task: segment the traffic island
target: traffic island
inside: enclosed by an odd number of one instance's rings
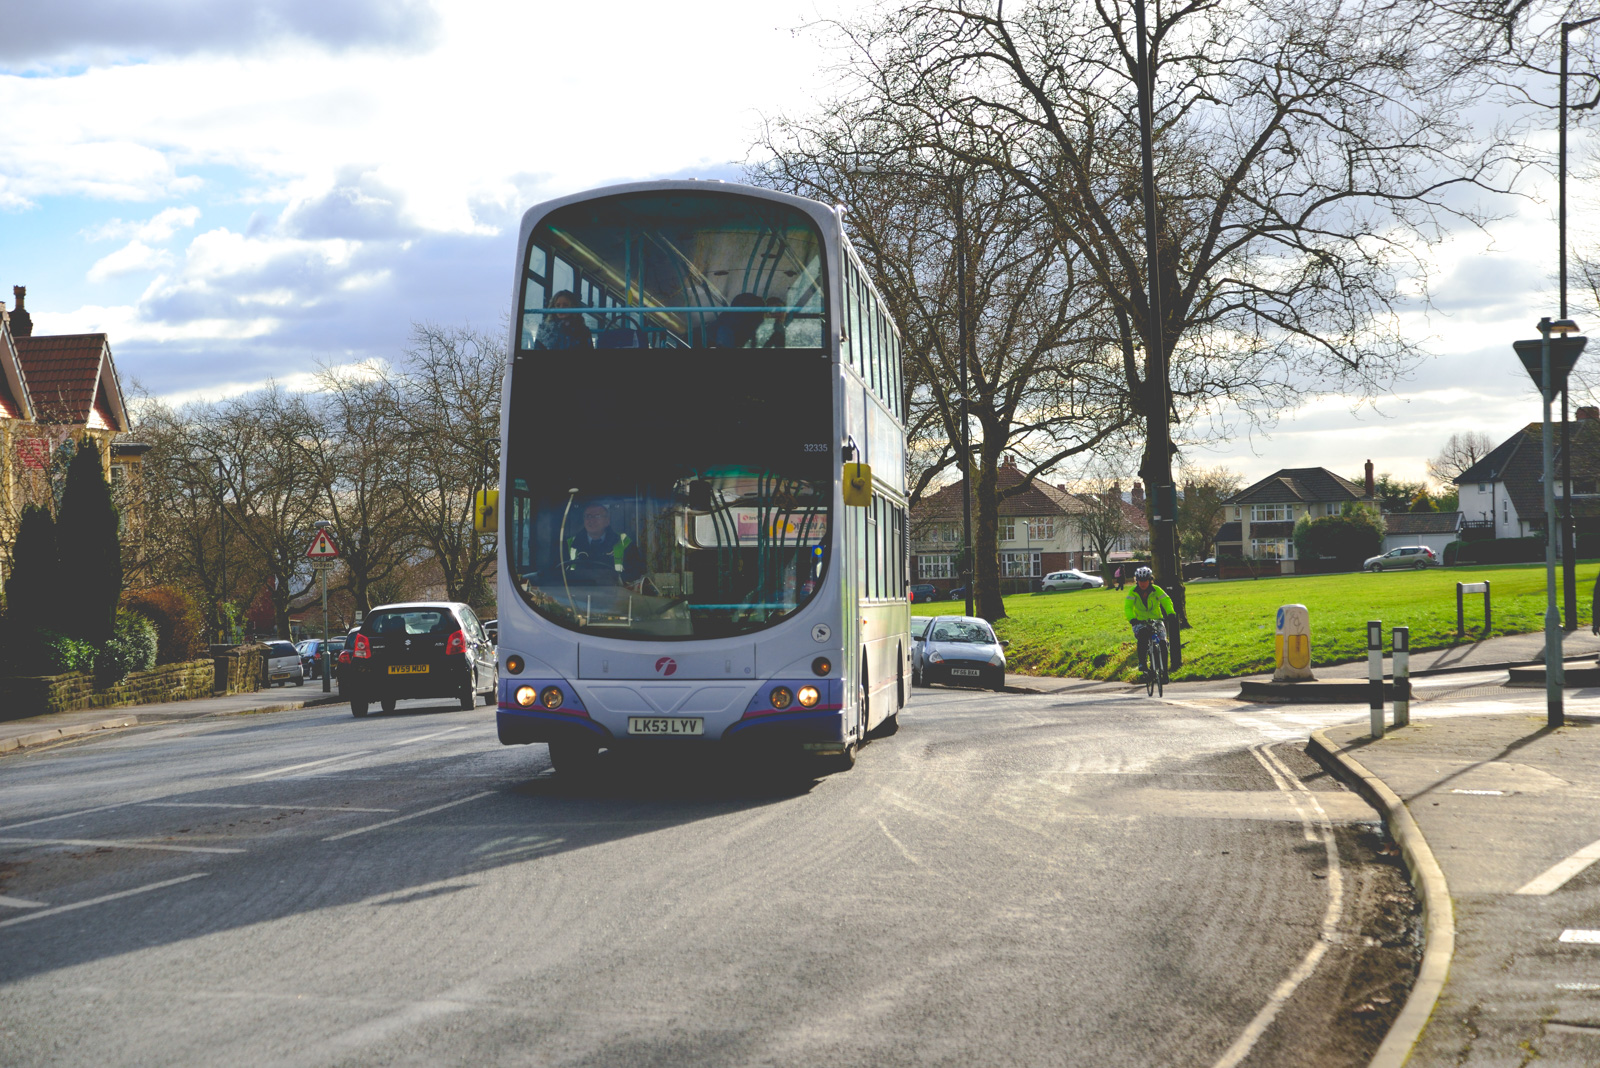
[[[1575,688],[1600,686],[1600,666],[1591,664],[1583,667],[1565,666],[1563,672],[1565,688]],[[1545,667],[1542,663],[1533,665],[1510,667],[1508,685],[1515,686],[1544,686],[1546,679]]]

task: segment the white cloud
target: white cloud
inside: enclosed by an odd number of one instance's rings
[[[317,372],[296,372],[285,375],[257,380],[221,382],[187,390],[174,391],[159,395],[157,399],[174,407],[193,402],[215,402],[260,391],[274,384],[291,393],[314,391],[320,387]],[[358,381],[372,379],[382,374],[388,364],[374,358],[332,365],[329,369],[342,378]]]
[[[166,241],[180,230],[193,228],[201,213],[200,208],[191,205],[164,209],[149,219],[142,222],[133,221],[125,222],[118,217],[85,230],[85,235],[90,241],[133,238],[143,241],[158,242]]]
[[[152,249],[139,240],[134,240],[122,248],[100,259],[88,270],[87,279],[92,282],[103,282],[115,277],[142,270],[153,270],[170,265],[172,261],[172,255],[166,250]]]

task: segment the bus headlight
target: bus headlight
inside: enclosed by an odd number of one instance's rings
[[[777,686],[771,690],[769,698],[773,708],[781,710],[787,708],[792,703],[794,695],[787,687]]]
[[[820,696],[818,688],[814,686],[807,685],[799,688],[798,693],[798,700],[801,705],[806,708],[812,708],[818,703]]]
[[[530,686],[521,686],[515,692],[515,699],[518,705],[525,707],[530,707],[534,705],[537,698],[536,690]]]
[[[563,704],[564,696],[560,688],[555,686],[547,686],[540,695],[540,701],[546,708],[553,709],[559,708]]]

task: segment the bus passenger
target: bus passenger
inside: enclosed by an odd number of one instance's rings
[[[572,583],[591,585],[621,585],[635,583],[644,571],[642,556],[627,534],[620,534],[612,529],[607,506],[595,501],[583,510],[583,530],[566,540],[564,563]]]
[[[764,312],[730,310],[717,315],[712,327],[714,348],[742,348],[752,346],[758,329],[766,316]],[[764,301],[753,293],[740,293],[731,300],[730,309],[761,308],[765,306]]]
[[[786,333],[788,318],[788,313],[780,311],[769,312],[772,322],[772,330],[770,335],[764,343],[762,347],[771,348],[783,348],[787,346]],[[765,304],[770,308],[783,308],[783,301],[776,297],[768,297]]]
[[[539,327],[534,344],[535,349],[559,350],[579,348],[590,349],[594,347],[591,333],[582,314],[545,314]],[[571,308],[580,306],[576,296],[571,290],[563,290],[556,293],[549,304],[550,308]]]

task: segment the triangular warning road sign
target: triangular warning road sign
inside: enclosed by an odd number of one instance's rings
[[[339,550],[331,535],[327,529],[321,529],[316,534],[306,552],[306,556],[313,559],[331,559],[339,556]]]

